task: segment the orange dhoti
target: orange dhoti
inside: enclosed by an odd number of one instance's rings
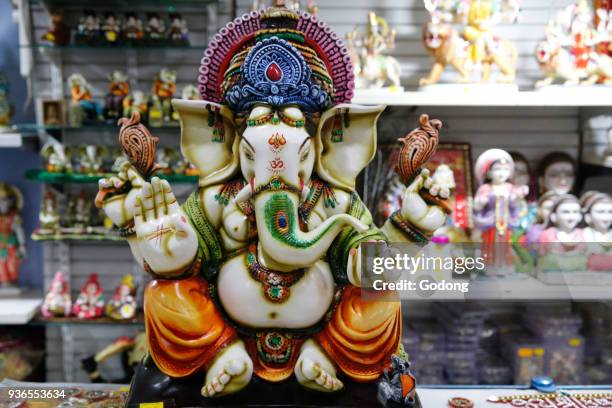
[[[378,292],[375,299],[362,300],[360,288],[350,285],[345,288],[341,301],[332,318],[322,332],[318,333],[315,338],[330,358],[345,375],[358,382],[371,382],[379,378],[385,367],[390,367],[391,355],[397,353],[401,338],[401,306],[392,293]],[[374,295],[368,294],[369,299]]]
[[[144,296],[144,308],[146,329],[150,354],[159,369],[168,376],[175,377],[187,376],[207,366],[221,350],[232,342],[237,337],[234,329],[226,323],[208,293],[208,284],[199,277],[182,280],[153,280],[146,289]]]

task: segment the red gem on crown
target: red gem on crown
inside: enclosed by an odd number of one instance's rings
[[[282,77],[282,72],[279,66],[274,62],[268,66],[268,67],[266,71],[266,75],[268,79],[274,82],[279,82]]]

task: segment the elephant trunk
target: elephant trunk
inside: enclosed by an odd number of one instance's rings
[[[333,215],[311,231],[305,232],[300,229],[298,212],[299,198],[298,193],[283,191],[273,191],[258,194],[254,200],[255,213],[259,239],[261,246],[267,257],[279,264],[290,266],[294,268],[307,267],[323,257],[335,238],[345,226],[350,226],[361,232],[367,231],[369,227],[352,216],[345,214]]]

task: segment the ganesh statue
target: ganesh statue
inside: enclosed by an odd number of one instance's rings
[[[371,401],[376,402],[376,383],[392,366],[392,356],[406,358],[400,345],[402,321],[400,304],[394,292],[378,292],[368,300],[361,297],[360,244],[371,241],[424,242],[445,222],[449,189],[433,181],[429,171],[420,167],[436,149],[441,122],[422,115],[418,128],[405,138],[397,169],[406,184],[401,207],[380,228],[373,224],[372,217],[356,192],[356,178],[376,153],[376,123],[384,107],[349,104],[353,93],[353,73],[348,50],[326,25],[306,12],[293,12],[277,1],[277,6],[251,13],[226,25],[211,41],[200,66],[199,89],[203,100],[172,100],[180,118],[182,154],[199,170],[199,187],[180,205],[168,182],[150,175],[156,170],[155,155],[158,140],[139,121],[139,114],[121,120],[119,140],[129,160],[115,177],[100,180],[97,202],[125,235],[136,259],[153,278],[144,290],[144,310],[149,353],[133,376],[129,404],[175,399],[177,406],[212,405],[215,398],[241,398],[253,404],[254,393],[279,403],[305,398],[326,402],[354,397],[347,389],[371,393]],[[414,378],[407,373],[386,376],[384,390],[397,390],[400,401],[414,401]],[[263,387],[271,392],[252,393],[253,387]]]
[[[26,254],[26,243],[24,230],[20,213],[23,206],[23,198],[22,194],[17,187],[1,182],[0,183],[0,287],[13,286],[17,284],[20,266]]]

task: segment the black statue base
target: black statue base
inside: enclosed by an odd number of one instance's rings
[[[165,406],[179,408],[212,407],[210,408],[233,407],[314,407],[320,408],[325,407],[346,408],[350,407],[367,408],[381,407],[376,398],[377,392],[377,384],[362,384],[344,380],[345,387],[342,391],[334,393],[321,393],[307,390],[300,386],[294,378],[288,380],[281,383],[271,383],[260,380],[254,377],[251,383],[242,391],[234,395],[218,398],[205,398],[201,396],[200,391],[204,383],[205,377],[204,373],[197,374],[183,379],[173,379],[160,372],[150,358],[137,367],[133,378],[127,404],[127,408],[138,408],[140,403],[153,402],[166,402]],[[418,398],[415,408],[421,408]]]

